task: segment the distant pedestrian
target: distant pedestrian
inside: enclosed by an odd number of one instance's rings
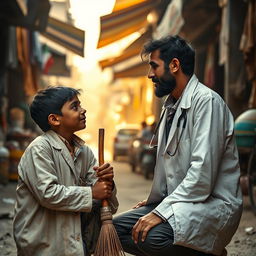
[[[146,122],[147,121],[142,121],[141,124],[141,129],[138,136],[141,140],[142,139],[146,138],[149,132],[149,128]]]
[[[99,200],[108,198],[113,213],[117,211],[118,203],[116,197],[116,193],[113,183],[113,168],[107,163],[99,167],[91,149],[78,137],[73,133],[86,128],[86,110],[82,108],[78,96],[80,91],[67,87],[52,87],[39,92],[35,97],[30,107],[31,115],[33,119],[44,132],[41,136],[37,137],[28,147],[22,157],[18,169],[19,178],[16,192],[17,202],[15,206],[14,229],[14,237],[17,247],[18,256],[74,256],[89,255],[95,244],[100,227],[99,218]]]
[[[164,104],[158,131],[157,154],[157,158],[152,189],[148,198],[138,204],[131,210],[116,217],[114,223],[125,251],[138,256],[172,256],[221,255],[238,227],[242,211],[242,198],[239,186],[239,177],[240,173],[237,150],[234,135],[234,124],[232,115],[226,104],[219,95],[198,81],[194,73],[195,52],[187,42],[178,36],[169,36],[159,40],[153,40],[144,46],[143,56],[149,56],[150,69],[148,75],[154,84],[156,97],[161,97],[168,95]]]

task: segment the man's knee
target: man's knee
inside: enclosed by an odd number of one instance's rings
[[[142,240],[140,239],[137,245],[143,251],[147,253],[151,252],[155,252],[160,251],[167,248],[172,246],[173,244],[173,238],[170,236],[161,236],[158,234],[154,232],[149,232],[144,242],[140,241]]]
[[[123,235],[129,233],[132,228],[134,224],[130,222],[130,220],[126,213],[123,213],[118,215],[113,218],[113,223],[115,227],[118,234],[119,235]]]
[[[120,216],[116,216],[114,217],[113,218],[113,223],[115,226],[119,224],[120,222]]]

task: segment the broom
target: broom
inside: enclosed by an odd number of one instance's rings
[[[116,231],[112,221],[112,214],[107,200],[102,200],[101,217],[102,225],[99,236],[96,246],[94,254],[94,256],[125,256],[125,255],[120,242]],[[99,165],[105,164],[104,163],[104,129],[100,128],[102,129],[99,129],[99,139],[98,144],[99,142],[98,149]]]

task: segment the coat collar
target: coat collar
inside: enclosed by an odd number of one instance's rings
[[[190,78],[190,79],[187,84],[180,98],[179,100],[178,98],[179,103],[179,107],[182,109],[188,109],[191,107],[191,103],[192,97],[194,91],[197,86],[198,82],[198,79],[195,74]],[[173,101],[169,98],[173,97],[170,94],[165,100],[164,104],[162,108],[163,109],[165,109],[167,107],[168,103],[168,101]]]
[[[59,150],[66,149],[66,147],[64,143],[60,138],[58,134],[52,130],[50,130],[45,133],[51,144],[55,149]],[[77,145],[78,146],[82,147],[85,143],[82,139],[74,134],[73,137],[74,140]]]
[[[57,150],[61,151],[61,154],[66,162],[70,167],[75,176],[76,177],[77,177],[77,173],[76,175],[74,160],[71,155],[67,147],[64,142],[58,135],[58,134],[51,130],[50,130],[45,133],[45,134],[53,148],[57,149]],[[75,135],[73,135],[73,139],[75,140],[75,144],[76,143],[82,147],[84,144],[85,143],[82,139]],[[78,180],[77,181],[78,183]]]
[[[188,83],[185,88],[181,98],[180,107],[182,109],[189,109],[191,106],[192,96],[194,91],[198,84],[198,79],[195,74],[190,78],[190,79]]]

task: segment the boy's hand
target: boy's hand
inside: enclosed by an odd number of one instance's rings
[[[100,200],[110,198],[112,194],[112,182],[108,181],[97,181],[92,188],[92,198]]]
[[[113,168],[109,163],[106,163],[98,167],[94,167],[93,169],[97,172],[97,176],[99,179],[100,180],[107,181],[105,180],[113,182],[114,175]]]

